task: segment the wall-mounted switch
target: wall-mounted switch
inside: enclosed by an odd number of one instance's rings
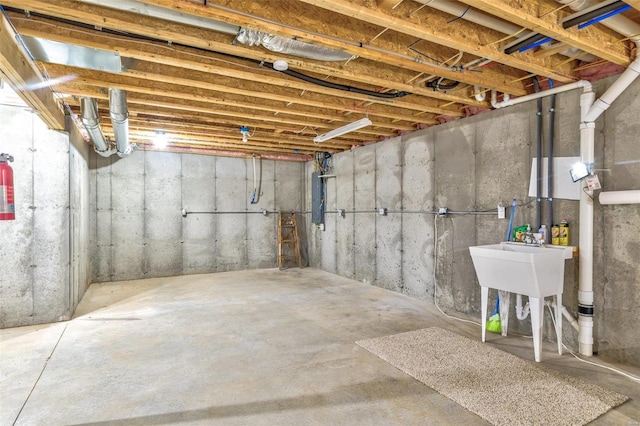
[[[501,204],[500,203],[497,207],[498,215],[498,219],[505,219],[505,207]]]
[[[385,208],[380,208],[379,210],[379,214],[383,216],[386,216],[387,214],[387,209]]]

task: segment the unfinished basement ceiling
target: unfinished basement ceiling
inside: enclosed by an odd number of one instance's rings
[[[82,97],[97,98],[102,131],[110,141],[114,137],[109,114],[109,88],[127,91],[130,141],[138,144],[138,148],[220,155],[256,155],[305,160],[315,151],[339,152],[491,108],[491,91],[515,97],[534,92],[533,76],[543,85],[560,85],[580,79],[583,70],[606,66],[627,67],[635,56],[633,36],[595,22],[580,29],[575,25],[565,29],[561,23],[569,16],[584,13],[570,9],[580,2],[618,12],[616,16],[640,23],[640,0],[614,1],[565,0],[566,6],[555,0],[255,0],[0,0],[11,26],[32,45],[34,38],[61,43],[59,48],[73,53],[73,61],[47,51],[32,54],[35,59],[34,71],[53,81],[57,104],[79,116]],[[44,117],[60,115],[54,104],[41,100],[42,94],[21,86],[15,53],[0,48],[0,69]],[[366,117],[374,124],[317,144],[313,137]],[[91,57],[77,58],[81,48],[97,49],[95,58],[111,54],[120,59],[121,69],[108,71]],[[168,144],[164,149],[153,145],[160,133]],[[543,46],[536,45],[547,38],[551,39]],[[47,121],[55,129],[56,118]]]

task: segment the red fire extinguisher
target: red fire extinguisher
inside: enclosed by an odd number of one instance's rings
[[[14,190],[13,177],[13,169],[7,164],[14,161],[12,156],[8,154],[2,153],[0,155],[0,220],[15,220],[15,214]]]

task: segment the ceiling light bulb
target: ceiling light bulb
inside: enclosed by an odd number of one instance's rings
[[[156,134],[153,140],[153,145],[158,148],[162,148],[166,147],[168,143],[166,135],[164,131],[156,131]]]
[[[288,63],[284,60],[276,60],[273,64],[273,69],[274,69],[278,71],[286,71],[288,68]]]

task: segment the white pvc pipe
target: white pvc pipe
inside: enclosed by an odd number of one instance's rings
[[[599,196],[599,200],[600,204],[604,205],[625,204],[640,204],[640,190],[630,190],[626,191],[617,191],[601,192]]]
[[[579,327],[578,322],[571,314],[568,310],[563,304],[561,307],[561,311],[563,315],[574,329],[579,332]],[[555,302],[551,302],[551,306],[554,310],[557,306]]]
[[[526,303],[524,307],[523,308],[522,301],[522,295],[517,293],[516,298],[516,315],[518,320],[523,320],[527,318],[530,312],[530,306],[529,302]]]
[[[578,300],[579,310],[593,310],[593,203],[592,195],[593,191],[585,190],[581,192],[579,208],[579,283]],[[580,149],[581,163],[590,164],[594,162],[595,122],[585,120],[588,113],[595,100],[595,93],[591,91],[585,91],[580,98],[581,121],[580,130]],[[580,314],[578,319],[579,329],[579,353],[586,356],[593,356],[593,315]]]
[[[482,12],[468,6],[457,1],[445,0],[416,0],[417,2],[428,6],[452,15],[483,26],[488,27],[505,34],[514,34],[520,31],[522,27],[515,25],[511,23]]]
[[[638,56],[630,65],[596,102],[593,105],[590,109],[585,119],[587,121],[595,121],[603,112],[609,108],[610,104],[618,98],[638,76],[640,73],[640,56]]]
[[[551,89],[511,99],[507,98],[500,102],[497,102],[495,91],[492,91],[491,103],[494,108],[500,108],[514,105],[540,98],[572,90],[578,88],[582,88],[586,91],[591,91],[592,87],[591,83],[585,80],[579,80],[579,81],[561,86]]]

